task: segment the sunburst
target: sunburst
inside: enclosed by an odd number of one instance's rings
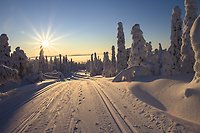
[[[31,27],[31,28],[34,34],[29,34],[29,37],[32,38],[33,41],[29,42],[31,43],[28,43],[34,45],[34,49],[39,52],[39,51],[42,47],[45,53],[45,55],[55,55],[59,54],[59,50],[56,47],[56,46],[59,42],[59,40],[60,40],[70,35],[71,34],[65,34],[60,36],[56,36],[55,32],[52,32],[52,25],[51,27],[50,23],[45,31],[44,28],[39,29],[41,30],[36,29],[32,24]]]

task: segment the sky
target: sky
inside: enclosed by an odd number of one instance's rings
[[[184,0],[5,0],[0,2],[0,33],[6,33],[8,36],[12,51],[19,45],[29,57],[38,56],[41,40],[49,40],[49,46],[45,48],[45,54],[52,55],[56,55],[61,54],[66,55],[77,54],[89,54],[94,52],[101,53],[105,51],[111,51],[111,46],[114,45],[117,47],[117,23],[122,21],[126,40],[126,47],[130,47],[132,42],[131,31],[132,26],[137,23],[139,24],[143,32],[146,42],[151,41],[154,49],[158,47],[158,43],[162,44],[164,48],[168,48],[170,44],[170,30],[172,9],[177,5],[181,7],[182,11],[182,19],[184,16]],[[200,7],[200,0],[197,0],[199,9]]]

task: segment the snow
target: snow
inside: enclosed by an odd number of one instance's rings
[[[200,59],[199,61],[200,57],[200,16],[198,16],[198,17],[195,21],[191,29],[190,35],[192,44],[192,47],[195,53],[195,60],[194,69],[195,73],[194,80],[196,80],[196,82],[199,82],[200,80]]]
[[[182,27],[181,10],[177,5],[173,10],[171,24],[171,45],[168,50],[162,48],[161,42],[159,44],[158,49],[152,50],[151,42],[146,42],[139,24],[135,24],[132,28],[131,32],[133,42],[131,48],[125,48],[125,39],[122,22],[118,22],[117,35],[117,60],[115,56],[115,48],[113,44],[111,61],[109,58],[109,52],[104,52],[103,63],[96,53],[91,54],[91,58],[85,65],[79,67],[77,63],[69,60],[60,54],[58,58],[56,56],[48,61],[48,56],[44,54],[44,49],[40,46],[39,59],[36,56],[35,60],[29,60],[24,51],[18,46],[10,56],[11,48],[8,42],[8,38],[6,34],[1,34],[0,39],[0,132],[73,132],[129,132],[139,133],[148,132],[158,133],[163,132],[185,132],[198,133],[200,130],[200,60],[200,16],[197,18],[197,5],[196,0],[185,0],[185,9],[184,28],[182,34]],[[85,71],[73,72],[86,67],[91,76]],[[71,77],[65,78],[70,72]],[[195,75],[191,74],[194,69]],[[21,77],[22,82],[19,82]]]
[[[134,66],[130,67],[124,70],[117,74],[113,80],[113,82],[127,81],[131,81],[135,79],[136,78],[141,77],[148,76],[152,75],[151,71],[146,67],[142,66]]]
[[[168,50],[169,51],[172,62],[170,68],[171,66],[171,72],[172,74],[176,74],[180,72],[181,64],[181,59],[180,61],[181,54],[180,54],[182,42],[182,23],[181,14],[181,10],[179,6],[175,6],[175,8],[174,8],[172,13],[171,28],[171,34],[170,38],[171,40],[171,44]]]
[[[181,66],[182,72],[187,73],[192,73],[194,72],[193,67],[195,61],[194,60],[194,51],[192,49],[190,37],[190,31],[193,24],[198,15],[197,14],[198,8],[197,4],[197,0],[186,0],[184,1],[185,9],[185,13],[183,29],[182,41],[181,52],[182,65]]]
[[[152,132],[156,133],[165,132],[199,132],[199,117],[196,109],[199,107],[199,100],[197,105],[198,98],[189,90],[193,94],[186,98],[184,91],[187,87],[186,86],[189,79],[183,79],[184,75],[175,79],[155,79],[158,77],[150,77],[144,83],[141,79],[135,82],[119,82],[115,83],[111,82],[112,78],[93,77],[85,78],[89,76],[82,72],[81,72],[74,75],[78,77],[69,81],[60,82],[50,81],[49,82],[45,81],[35,84],[19,87],[16,92],[20,92],[0,102],[0,130],[3,132],[117,132]],[[181,105],[184,104],[183,100],[186,101],[186,105],[190,107],[186,110],[178,109],[185,106]],[[196,118],[194,119],[194,114],[196,114]],[[189,111],[195,112],[190,114]],[[195,101],[197,103],[191,105]],[[177,107],[173,105],[177,103]],[[143,95],[147,97],[140,97]],[[163,109],[161,105],[165,107]]]
[[[135,24],[132,28],[131,34],[132,34],[133,43],[132,43],[130,55],[128,63],[129,67],[135,66],[139,66],[143,65],[144,61],[145,63],[146,57],[146,46],[145,48],[146,43],[145,38],[144,40],[142,29],[141,31],[140,26],[139,24]]]
[[[149,78],[150,81],[146,82],[140,82],[132,83],[132,87],[130,87],[131,89],[137,97],[141,99],[148,104],[149,104],[159,109],[167,112],[177,117],[196,123],[200,124],[200,117],[199,113],[200,109],[199,100],[200,102],[200,97],[199,93],[200,89],[199,84],[193,84],[189,83],[192,77],[192,75],[181,75],[177,76],[170,77],[156,78],[158,79]]]
[[[119,22],[118,25],[117,31],[118,29],[117,37],[118,41],[117,39],[117,47],[118,45],[117,54],[117,59],[116,70],[118,74],[121,70],[122,70],[126,68],[127,68],[127,62],[126,55],[125,42],[125,38],[123,29],[123,25],[122,22]]]
[[[10,80],[17,81],[19,81],[18,71],[15,69],[10,68],[4,65],[0,65],[0,85],[5,83]]]

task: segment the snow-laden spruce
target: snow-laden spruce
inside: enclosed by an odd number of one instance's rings
[[[13,52],[11,56],[13,64],[12,62],[12,68],[14,68],[18,70],[19,71],[19,75],[21,78],[25,76],[27,73],[28,62],[28,58],[25,53],[22,49],[19,48],[21,47],[17,47],[14,52]]]
[[[118,73],[122,70],[124,70],[127,66],[126,52],[125,45],[125,39],[123,30],[123,26],[122,22],[119,22],[118,25],[117,31],[118,29],[117,38],[118,38],[117,43],[118,48],[117,52],[118,50],[117,55],[117,73]]]
[[[172,13],[171,26],[171,34],[170,38],[171,40],[171,44],[168,50],[169,51],[171,60],[172,60],[171,69],[172,74],[176,74],[176,73],[180,72],[181,62],[180,57],[181,57],[180,53],[182,42],[182,25],[181,12],[181,8],[180,10],[179,6],[177,6],[173,9]]]
[[[9,40],[6,34],[1,34],[0,39],[0,64],[7,66],[11,66],[11,62],[12,64],[10,56],[11,48],[9,45],[8,40]]]
[[[112,48],[112,52],[111,63],[111,69],[110,67],[111,71],[111,76],[115,76],[116,72],[116,62],[115,51],[115,47],[113,44]]]
[[[111,62],[109,58],[108,52],[104,52],[103,63],[103,69],[102,76],[107,77],[111,77]]]
[[[153,54],[152,51],[152,46],[150,41],[149,43],[147,43],[145,44],[146,58],[148,58]]]
[[[133,43],[132,43],[130,55],[129,59],[128,64],[129,67],[136,66],[141,66],[144,61],[145,61],[146,55],[146,47],[145,49],[146,42],[143,36],[143,33],[141,29],[140,30],[140,26],[139,24],[135,24],[132,28],[131,34],[132,34]]]
[[[39,72],[44,72],[45,68],[45,61],[44,52],[43,48],[41,48],[39,54]]]
[[[197,12],[198,10],[197,5],[197,1],[195,0],[185,0],[184,4],[185,6],[185,11],[184,26],[182,38],[181,56],[182,60],[182,72],[189,73],[193,72],[194,58],[194,51],[192,50],[190,38],[190,30],[192,26],[193,23],[197,17]]]
[[[59,70],[59,60],[55,55],[54,60],[54,65],[53,70]]]
[[[94,63],[93,54],[91,54],[90,67],[90,76],[95,76],[96,75],[95,70]]]
[[[194,79],[197,83],[198,82],[200,81],[200,16],[198,16],[193,25],[191,29],[190,34],[192,45],[193,51],[194,49],[195,57],[195,61],[194,68],[195,74]]]

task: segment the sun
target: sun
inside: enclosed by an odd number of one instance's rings
[[[42,40],[41,43],[42,47],[45,48],[49,46],[49,41],[47,40]]]

